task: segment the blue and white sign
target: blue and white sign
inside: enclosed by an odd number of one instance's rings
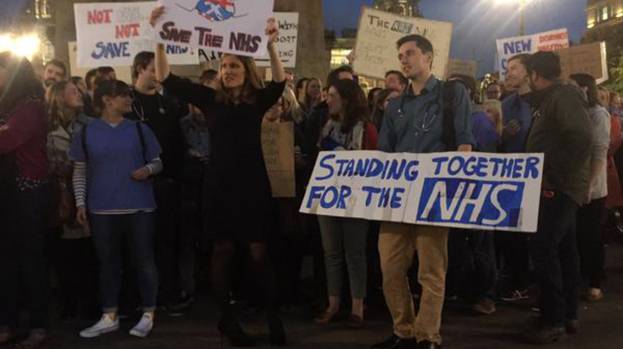
[[[154,40],[155,32],[149,24],[149,18],[152,10],[159,4],[155,1],[147,2],[85,3],[74,4],[75,23],[77,36],[77,65],[81,68],[92,68],[102,66],[131,66],[134,58],[140,51],[153,51],[156,44]],[[187,46],[174,43],[168,43],[165,48],[170,64],[195,65],[199,63],[199,58],[195,51]]]
[[[349,151],[345,152],[322,152],[319,156],[300,210],[305,213],[341,217],[351,217],[364,219],[461,228],[522,232],[536,232],[537,227],[543,165],[543,154],[499,154],[454,152],[423,154],[400,153],[390,154],[377,151]]]
[[[508,65],[508,60],[514,56],[520,54],[532,54],[541,51],[555,51],[567,48],[569,47],[568,32],[566,28],[546,32],[523,36],[500,39],[496,40],[497,50],[497,64],[500,71],[500,79],[504,81]]]

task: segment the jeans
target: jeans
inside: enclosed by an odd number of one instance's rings
[[[154,257],[155,213],[138,212],[133,214],[111,215],[92,214],[89,216],[93,241],[98,257],[100,265],[100,298],[104,312],[117,312],[122,270],[122,250],[123,240],[126,240],[128,249],[138,280],[139,288],[143,310],[147,312],[154,311],[156,306],[158,287],[158,276]]]
[[[542,199],[539,215],[539,224],[537,233],[530,237],[530,246],[535,266],[535,270],[541,292],[540,303],[540,314],[542,323],[549,326],[563,326],[566,319],[577,319],[578,299],[578,289],[580,282],[579,260],[577,248],[576,231],[576,216],[578,205],[568,196],[560,192],[556,192],[552,199]]]
[[[605,198],[592,201],[578,210],[577,219],[577,236],[581,265],[582,274],[588,277],[590,287],[600,289],[604,272],[605,254],[604,247],[606,235],[605,222],[606,217],[605,204]]]
[[[367,277],[366,245],[369,222],[362,219],[342,218],[338,217],[318,216],[322,239],[323,246],[325,253],[325,262],[329,297],[340,297],[342,289],[342,275],[344,254],[345,254],[350,282],[352,299],[362,299],[366,297]]]
[[[49,287],[48,268],[46,264],[45,254],[49,217],[49,187],[47,185],[35,189],[13,193],[11,202],[0,211],[1,225],[0,236],[0,327],[18,327],[20,299],[24,300],[24,305],[30,316],[30,329],[42,329],[48,327],[49,323],[48,305]],[[0,196],[0,200],[7,199]]]
[[[447,276],[447,294],[451,296],[456,296],[461,290],[461,286],[470,285],[472,289],[467,289],[467,297],[476,300],[485,298],[490,300],[494,300],[496,295],[497,275],[497,271],[494,244],[494,237],[492,232],[472,230],[453,229],[449,236],[448,248],[449,254],[449,266]]]
[[[392,316],[394,333],[400,338],[414,338],[418,341],[426,340],[440,345],[442,340],[440,334],[441,318],[444,301],[445,280],[448,263],[447,243],[449,228],[398,223],[383,222],[380,229],[379,242],[379,251],[383,276],[383,290],[388,307]],[[416,252],[419,261],[418,268],[418,281],[422,288],[419,310],[416,316],[407,276],[408,271],[411,266]]]

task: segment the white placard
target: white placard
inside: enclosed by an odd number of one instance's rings
[[[531,54],[540,51],[554,51],[564,49],[569,47],[568,32],[566,28],[554,30],[530,35],[500,39],[496,40],[497,50],[498,67],[500,71],[500,79],[504,81],[506,73],[508,60],[514,56],[521,53]]]
[[[86,3],[74,4],[75,20],[78,52],[77,63],[79,68],[92,68],[100,66],[131,66],[135,55],[142,51],[154,51],[155,43],[152,36],[154,32],[148,22],[151,11],[155,8],[157,2],[102,3]],[[199,63],[198,57],[193,50],[187,47],[171,44],[166,49],[170,64],[191,65]]]
[[[274,0],[159,0],[165,8],[165,13],[156,24],[156,40],[163,43],[183,45],[201,49],[253,57],[261,57],[265,54],[267,45],[267,37],[265,33],[267,19],[272,15]]]
[[[274,13],[273,15],[278,25],[280,33],[276,46],[278,52],[284,68],[295,68],[296,66],[298,35],[298,29],[299,13]],[[267,54],[262,57],[255,60],[258,67],[269,67],[270,65],[268,54]]]
[[[419,34],[431,41],[434,51],[433,74],[441,78],[445,77],[448,61],[453,27],[452,23],[435,21],[411,17],[405,17],[386,12],[364,7],[360,19],[355,52],[355,59],[353,67],[357,74],[382,79],[388,70],[400,70],[400,65],[397,57],[398,53],[396,44],[399,39],[410,34]]]
[[[337,151],[320,153],[300,209],[302,213],[427,225],[498,231],[533,232],[537,230],[543,168],[543,154],[500,154],[452,152],[423,154],[401,153],[385,153],[378,151]]]

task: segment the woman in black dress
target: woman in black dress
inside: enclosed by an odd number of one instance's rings
[[[210,163],[207,169],[204,197],[205,202],[204,221],[209,235],[214,242],[212,265],[213,284],[222,314],[219,329],[234,346],[253,346],[253,340],[245,334],[236,320],[230,305],[231,282],[230,277],[235,244],[247,246],[250,252],[250,267],[268,303],[267,312],[271,343],[278,345],[285,344],[285,334],[282,323],[277,314],[277,288],[274,273],[267,254],[266,241],[268,237],[271,201],[271,191],[261,146],[261,125],[265,112],[278,101],[285,87],[285,74],[274,43],[278,35],[278,30],[274,19],[268,19],[266,30],[273,80],[265,88],[252,58],[226,54],[221,57],[218,85],[216,89],[185,81],[171,74],[163,45],[158,44],[155,55],[156,75],[166,89],[199,108],[208,116],[212,148]],[[152,26],[165,11],[164,7],[158,7],[152,12],[151,21]]]

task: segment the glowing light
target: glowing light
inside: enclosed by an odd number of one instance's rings
[[[524,5],[531,1],[532,0],[494,0],[495,4],[497,5],[501,5],[514,4],[518,3],[522,5]]]
[[[623,17],[623,11],[622,11],[618,13],[617,13],[616,17],[619,18]]]
[[[596,25],[593,23],[589,24],[588,24],[587,28],[589,29],[594,27]]]
[[[9,51],[16,55],[30,59],[40,50],[41,41],[37,34],[30,34],[17,37],[13,35],[9,34],[0,35],[0,52]]]

